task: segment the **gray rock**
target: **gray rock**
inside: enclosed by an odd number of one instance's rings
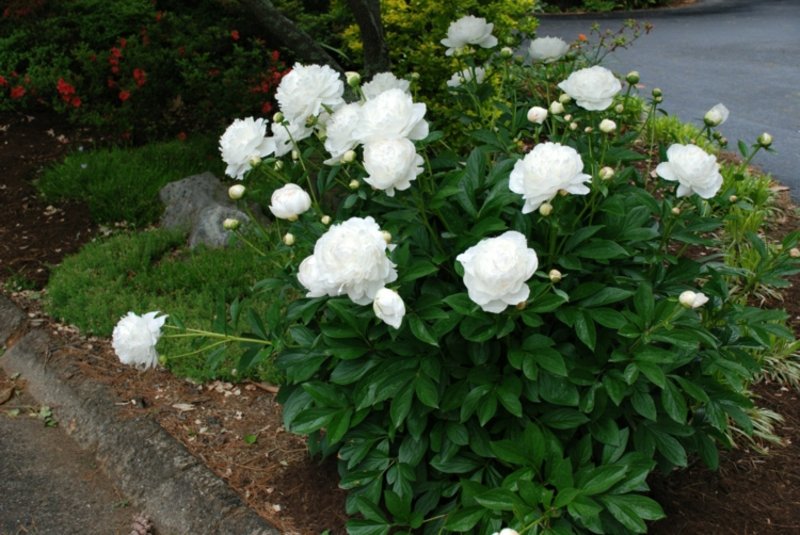
[[[191,248],[201,245],[212,247],[222,247],[227,245],[232,233],[222,228],[223,221],[227,218],[236,218],[243,224],[250,220],[249,216],[238,208],[234,202],[229,199],[226,186],[210,172],[201,173],[168,184],[161,189],[159,196],[165,207],[161,220],[161,227],[186,231],[189,237],[188,243]],[[258,218],[261,214],[257,207],[252,207],[252,211]]]

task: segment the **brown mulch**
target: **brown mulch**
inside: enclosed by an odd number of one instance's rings
[[[110,386],[131,414],[148,413],[223,479],[253,508],[284,533],[317,534],[328,528],[333,533],[344,533],[344,491],[338,490],[335,463],[309,459],[302,439],[284,431],[271,385],[251,382],[236,384],[217,382],[201,386],[178,378],[161,369],[141,373],[119,364],[106,339],[82,337],[76,329],[55,323],[42,313],[37,291],[8,292],[13,299],[27,310],[33,324],[49,329],[60,343],[52,358],[72,359],[80,365],[86,375]],[[651,532],[660,535],[687,534],[729,534],[743,535],[800,533],[800,393],[779,384],[766,382],[755,387],[761,405],[780,413],[786,420],[776,428],[785,446],[769,446],[769,456],[764,456],[742,442],[741,448],[722,453],[720,469],[712,473],[699,464],[665,477],[651,477],[654,498],[663,504],[669,519],[652,525]],[[78,204],[48,206],[37,199],[31,182],[44,164],[56,160],[87,135],[65,126],[58,118],[0,113],[0,226],[0,283],[26,279],[40,288],[46,281],[49,267],[87,242],[96,233],[85,206]],[[800,332],[800,276],[784,294],[784,303],[796,332]],[[781,234],[798,227],[792,211],[770,233]]]

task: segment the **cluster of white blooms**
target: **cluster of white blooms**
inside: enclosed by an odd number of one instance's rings
[[[155,347],[161,335],[161,329],[167,319],[166,315],[159,316],[160,312],[155,311],[139,316],[132,312],[130,312],[119,320],[112,333],[112,347],[122,363],[142,369],[146,369],[157,366],[158,356]]]

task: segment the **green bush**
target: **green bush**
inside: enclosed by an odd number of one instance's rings
[[[0,108],[33,110],[43,106],[66,114],[76,123],[111,130],[125,138],[152,139],[205,128],[218,129],[237,114],[257,114],[271,111],[273,91],[285,68],[277,52],[270,49],[235,4],[207,0],[195,3],[153,2],[146,0],[121,0],[113,2],[94,0],[38,0],[35,10],[12,10],[0,22]]]

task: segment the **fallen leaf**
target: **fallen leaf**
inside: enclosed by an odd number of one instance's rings
[[[177,409],[182,412],[194,410],[195,408],[192,404],[184,403],[177,403],[172,405],[173,408]]]

